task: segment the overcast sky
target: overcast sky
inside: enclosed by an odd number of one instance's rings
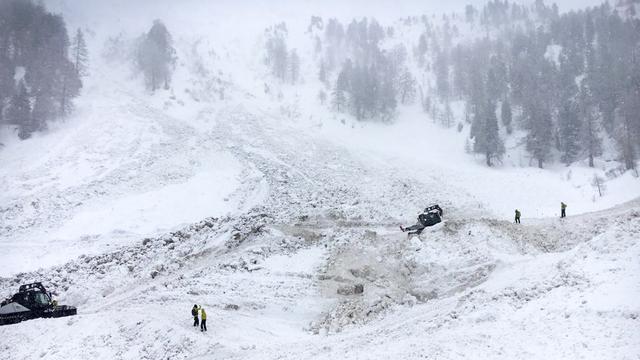
[[[60,10],[73,8],[88,9],[92,7],[109,9],[122,4],[139,4],[145,7],[159,7],[174,8],[183,6],[187,8],[193,8],[197,4],[201,4],[210,9],[218,8],[224,11],[237,11],[256,12],[267,11],[287,15],[309,12],[322,13],[327,12],[354,15],[399,16],[418,13],[433,12],[437,13],[457,11],[462,12],[466,4],[473,4],[479,7],[485,4],[488,0],[448,0],[444,1],[436,0],[106,0],[45,0],[52,8]],[[561,11],[577,8],[582,8],[601,4],[604,0],[560,0],[556,2]],[[527,1],[512,0],[510,1],[530,4],[535,0]],[[548,4],[552,4],[552,1],[544,1]]]
[[[139,32],[146,28],[153,19],[162,19],[175,30],[182,33],[191,31],[195,32],[216,27],[220,29],[244,29],[248,32],[253,32],[279,21],[286,21],[289,25],[308,24],[310,15],[319,15],[325,17],[336,17],[344,21],[361,16],[375,17],[384,24],[409,15],[436,14],[456,12],[463,13],[465,5],[471,3],[480,8],[487,0],[449,0],[445,1],[427,0],[44,0],[47,7],[55,12],[62,12],[71,27],[81,26],[91,28],[100,32],[127,31]],[[556,2],[562,11],[602,4],[602,0],[561,0]],[[523,2],[530,5],[534,0]]]

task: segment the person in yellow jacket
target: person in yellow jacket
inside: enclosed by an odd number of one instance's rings
[[[200,324],[201,332],[203,332],[207,331],[206,323],[207,315],[205,309],[200,306],[199,309],[201,317],[200,320]]]

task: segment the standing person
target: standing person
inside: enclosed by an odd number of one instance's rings
[[[517,209],[515,211],[515,223],[520,223],[521,212]]]
[[[200,325],[202,333],[203,332],[207,331],[206,325],[206,321],[207,315],[205,309],[201,307],[199,307],[201,314],[201,320]]]
[[[196,327],[199,325],[198,310],[199,310],[197,304],[192,308],[191,313],[194,319],[194,323],[193,326]]]
[[[565,218],[566,216],[566,210],[567,204],[566,204],[563,202],[561,202],[561,218]]]

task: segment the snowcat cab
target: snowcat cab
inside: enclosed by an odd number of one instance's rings
[[[74,306],[58,305],[56,301],[52,299],[51,295],[39,281],[34,283],[20,285],[18,293],[0,303],[0,325],[16,323],[30,319],[43,317],[44,318],[69,316],[77,314],[77,310]]]
[[[443,220],[441,219],[443,212],[442,208],[438,204],[434,204],[425,208],[424,212],[418,216],[418,219],[421,224],[426,227],[435,225],[441,222]]]

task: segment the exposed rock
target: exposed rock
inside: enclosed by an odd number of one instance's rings
[[[362,284],[352,284],[350,285],[345,285],[341,286],[337,289],[337,293],[341,295],[351,295],[362,294],[364,291],[364,285]]]

